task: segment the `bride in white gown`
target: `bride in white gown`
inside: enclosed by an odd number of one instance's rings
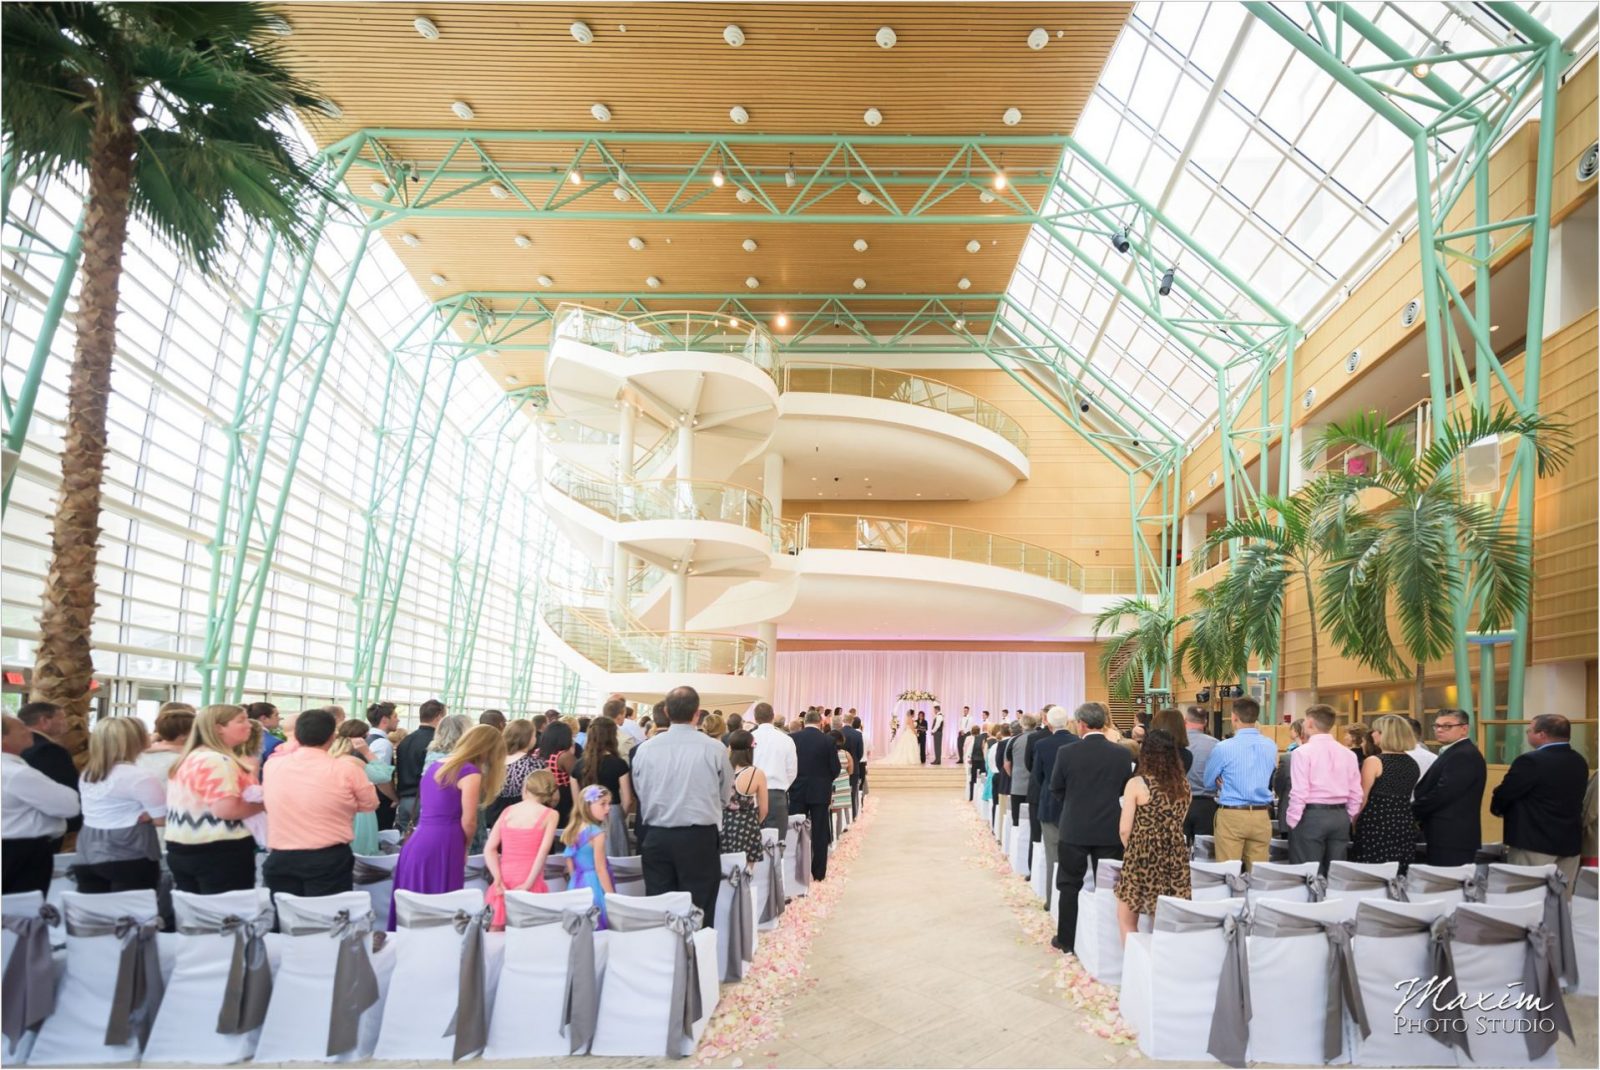
[[[888,755],[879,764],[890,766],[911,765],[920,765],[916,736],[915,715],[910,712],[900,719],[900,724],[894,735]]]

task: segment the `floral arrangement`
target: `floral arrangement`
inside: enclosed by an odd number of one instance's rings
[[[925,690],[913,690],[909,689],[901,692],[898,696],[898,701],[911,702],[926,702],[935,703],[939,701],[937,695]]]

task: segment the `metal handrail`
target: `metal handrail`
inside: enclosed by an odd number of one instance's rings
[[[1082,565],[1063,554],[1030,543],[973,529],[929,521],[848,514],[808,513],[800,520],[799,548],[846,549],[912,554],[985,564],[1039,576],[1083,589],[1085,573]]]
[[[764,641],[728,633],[618,630],[592,616],[604,612],[596,608],[552,605],[544,609],[544,621],[563,642],[608,673],[643,672],[717,674],[743,676],[767,676],[768,650]]]
[[[933,409],[970,421],[1001,436],[1026,455],[1030,444],[1027,433],[1014,418],[994,404],[963,389],[937,379],[896,370],[829,362],[785,361],[782,367],[781,387],[784,392],[806,392],[877,398]]]
[[[670,478],[651,480],[616,480],[584,473],[574,465],[562,465],[546,476],[553,489],[618,522],[669,519],[702,520],[736,524],[772,538],[775,531],[770,501],[758,492],[726,482]]]
[[[709,352],[738,356],[774,377],[777,370],[777,346],[771,334],[758,324],[700,311],[670,311],[627,315],[567,302],[557,308],[553,337],[570,338],[624,357],[650,353],[681,351]]]

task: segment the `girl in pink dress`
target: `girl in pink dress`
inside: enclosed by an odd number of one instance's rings
[[[541,770],[528,774],[523,785],[522,801],[506,808],[495,823],[485,844],[484,861],[492,881],[484,899],[494,910],[492,929],[499,932],[505,926],[505,892],[512,890],[543,894],[549,891],[543,879],[545,862],[554,839],[558,817],[555,805],[558,795],[554,774]]]

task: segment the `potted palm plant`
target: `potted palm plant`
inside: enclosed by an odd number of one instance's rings
[[[1099,659],[1099,669],[1106,678],[1111,699],[1121,702],[1130,701],[1137,683],[1166,676],[1172,665],[1172,642],[1179,620],[1173,614],[1143,598],[1123,598],[1104,609],[1094,620],[1093,633],[1097,640],[1103,633],[1118,627],[1124,617],[1131,619],[1131,628],[1111,635],[1102,647]]]
[[[1190,624],[1190,629],[1175,650],[1176,667],[1187,677],[1210,684],[1210,694],[1221,699],[1221,683],[1241,680],[1246,673],[1248,653],[1244,629],[1234,615],[1241,598],[1230,588],[1234,577],[1230,574],[1212,585],[1194,592],[1195,608],[1179,622]]]

